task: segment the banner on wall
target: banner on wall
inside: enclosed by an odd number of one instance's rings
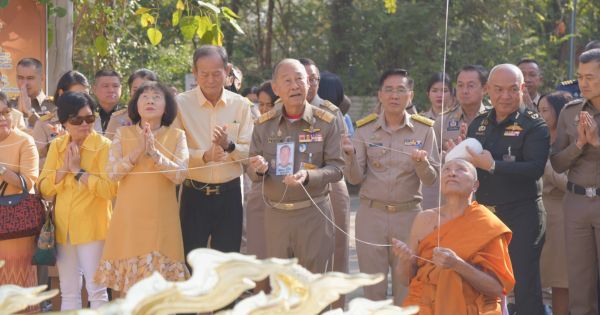
[[[26,57],[32,57],[41,61],[43,66],[43,82],[42,86],[46,87],[47,63],[46,65],[47,53],[47,38],[46,27],[47,23],[46,6],[34,0],[11,0],[7,7],[0,9],[0,79],[2,82],[0,86],[3,92],[7,93],[11,98],[19,95],[19,88],[17,85],[16,65],[19,60]],[[48,91],[45,87],[43,91]]]

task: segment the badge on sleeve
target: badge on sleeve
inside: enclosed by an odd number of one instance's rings
[[[449,119],[447,131],[455,131],[460,129],[459,122],[459,121],[455,119],[451,119],[450,121]]]
[[[288,175],[293,174],[294,158],[294,142],[283,142],[277,144],[276,164],[276,176]]]

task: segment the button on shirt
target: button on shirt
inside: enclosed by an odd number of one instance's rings
[[[584,187],[600,187],[600,148],[587,144],[581,149],[577,148],[576,143],[578,136],[577,127],[579,123],[579,113],[586,110],[592,116],[596,123],[600,125],[600,111],[594,107],[590,101],[580,99],[567,104],[560,114],[557,124],[557,137],[552,147],[551,162],[557,172],[564,172],[568,170],[568,178],[571,182]]]
[[[439,161],[439,155],[433,128],[414,120],[405,112],[404,124],[396,130],[387,127],[383,113],[374,121],[357,129],[352,141],[356,151],[353,157],[345,156],[346,166],[344,174],[348,182],[355,185],[362,183],[360,193],[361,197],[386,203],[395,204],[418,200],[422,200],[421,182],[427,185],[431,185],[435,182],[438,175]],[[411,158],[412,151],[417,148],[427,151],[427,157],[428,161],[414,162]]]
[[[251,105],[247,99],[239,95],[224,89],[218,102],[213,105],[206,98],[199,87],[177,95],[178,113],[174,126],[183,129],[186,134],[190,154],[188,178],[205,183],[223,183],[228,182],[242,175],[243,171],[241,162],[235,163],[211,162],[205,163],[202,156],[212,145],[212,139],[213,131],[216,126],[226,126],[229,140],[235,142],[235,150],[229,154],[226,162],[239,161],[248,157],[249,142],[251,138],[253,123],[251,117]],[[215,165],[210,167],[204,166]]]
[[[539,114],[520,108],[500,123],[496,122],[496,114],[494,109],[482,114],[475,118],[468,128],[467,137],[475,138],[481,142],[484,149],[490,152],[496,163],[494,174],[490,174],[487,170],[477,169],[480,185],[476,197],[479,203],[487,205],[494,206],[535,199],[542,196],[541,180],[548,157],[550,141],[548,128]]]

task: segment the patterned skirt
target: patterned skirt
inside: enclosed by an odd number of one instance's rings
[[[4,261],[4,266],[0,268],[0,285],[11,284],[26,288],[30,287],[34,287],[38,285],[37,276],[37,267],[31,264],[31,260],[35,250],[35,241],[34,236],[0,241],[0,261]],[[31,307],[27,308],[26,312],[39,312],[39,304]]]
[[[115,260],[101,260],[93,281],[108,287],[122,292],[126,292],[137,282],[152,275],[155,271],[160,273],[167,281],[183,281],[189,277],[189,271],[183,261],[175,261],[168,257],[156,251],[150,253],[131,258]]]

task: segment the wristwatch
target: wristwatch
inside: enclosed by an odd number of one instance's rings
[[[0,166],[0,176],[3,176],[5,173],[7,169],[5,166]]]
[[[487,171],[491,174],[494,174],[495,170],[495,166],[496,166],[495,160],[493,160],[492,164],[489,170]]]
[[[235,143],[232,141],[230,141],[228,146],[224,151],[228,153],[230,153],[234,151],[236,146],[235,147]]]
[[[78,173],[75,176],[75,178],[78,182],[83,175],[84,175],[85,171],[86,170],[80,169]]]

